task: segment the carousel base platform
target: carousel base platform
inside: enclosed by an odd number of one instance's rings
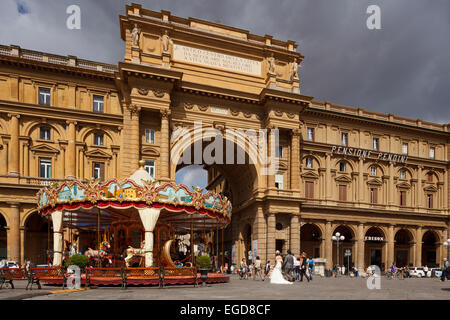
[[[103,277],[95,279],[90,278],[90,284],[96,286],[122,286],[123,280],[116,277],[107,278],[109,277]],[[127,286],[159,286],[161,280],[157,279],[128,278],[126,281]],[[171,279],[165,279],[164,282],[165,285],[193,285],[195,280],[191,277],[181,276],[176,277],[171,277]],[[226,283],[230,281],[230,276],[220,273],[209,273],[206,283],[210,284],[215,283]],[[64,280],[60,279],[56,279],[52,280],[41,281],[44,285],[55,286],[62,286]],[[82,273],[81,280],[81,286],[86,286],[86,275]],[[197,274],[197,280],[199,285],[201,284],[200,275],[201,274]]]

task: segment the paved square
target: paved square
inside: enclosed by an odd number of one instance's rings
[[[274,299],[279,300],[332,299],[343,299],[350,300],[359,299],[377,300],[381,299],[392,300],[450,300],[450,282],[441,282],[437,279],[421,279],[389,280],[385,277],[381,277],[381,290],[368,290],[365,279],[361,278],[356,279],[344,277],[340,278],[316,278],[310,282],[296,282],[291,285],[272,284],[268,281],[240,280],[237,276],[232,276],[229,283],[215,284],[205,288],[189,286],[169,286],[163,289],[156,287],[130,287],[124,291],[117,287],[104,287],[76,292],[54,293],[49,292],[60,290],[60,288],[44,286],[42,290],[25,291],[26,282],[17,282],[15,290],[7,289],[0,290],[0,299],[66,300],[88,300],[95,299],[106,300],[129,299],[160,300],[203,300],[214,299],[223,300],[240,299],[245,300]]]

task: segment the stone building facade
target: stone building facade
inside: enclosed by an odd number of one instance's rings
[[[429,265],[438,264],[449,253],[443,244],[450,236],[449,194],[450,125],[443,125],[318,101],[301,94],[297,69],[303,58],[294,41],[279,41],[268,35],[258,36],[244,30],[196,19],[172,16],[168,11],[155,12],[134,4],[126,7],[126,14],[120,17],[121,38],[125,43],[125,60],[113,65],[22,49],[16,46],[0,47],[0,255],[19,262],[27,258],[43,263],[46,247],[51,248],[47,222],[36,214],[36,192],[44,185],[65,179],[126,178],[137,168],[139,159],[146,160],[146,168],[160,181],[175,180],[175,173],[187,164],[178,161],[195,142],[195,122],[201,121],[203,134],[212,128],[224,133],[227,129],[279,132],[279,145],[268,152],[279,163],[276,172],[266,175],[260,162],[237,164],[200,162],[209,171],[208,188],[222,191],[233,203],[233,220],[224,232],[224,246],[236,262],[245,257],[252,248],[264,260],[273,258],[275,250],[306,251],[309,256],[326,258],[328,265],[350,263],[363,267],[370,264]],[[338,231],[346,238],[339,246],[339,258],[332,236]],[[231,141],[233,148],[247,150],[250,144],[244,136],[243,142]],[[183,132],[188,139],[173,138],[176,132]],[[276,145],[271,135],[267,134],[268,146]],[[200,141],[200,153],[209,145]],[[351,255],[344,258],[344,249],[350,249]],[[71,230],[65,230],[65,237],[70,237]]]

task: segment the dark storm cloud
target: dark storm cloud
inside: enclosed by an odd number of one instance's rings
[[[199,18],[246,29],[255,34],[269,34],[280,40],[295,40],[299,45],[299,52],[306,56],[300,71],[302,93],[313,96],[317,99],[386,113],[390,113],[442,123],[450,123],[450,0],[392,0],[388,1],[342,0],[244,0],[151,0],[142,2],[143,7],[157,11],[163,9],[171,11],[173,15]],[[116,63],[123,58],[124,48],[119,31],[118,14],[125,14],[125,5],[132,2],[117,0],[56,0],[2,0],[0,7],[0,44],[17,44],[25,48],[77,56],[94,60]],[[80,4],[82,15],[82,30],[68,30],[65,26],[67,5]],[[366,9],[371,3],[381,7],[381,30],[369,30],[366,26]],[[18,3],[28,11],[26,15],[18,13]]]

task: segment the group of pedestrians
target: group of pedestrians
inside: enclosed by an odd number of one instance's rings
[[[284,274],[288,281],[301,281],[302,283],[304,276],[308,282],[313,279],[314,263],[312,259],[308,258],[306,252],[302,252],[299,257],[295,257],[289,249],[286,256],[284,257],[282,267]]]

